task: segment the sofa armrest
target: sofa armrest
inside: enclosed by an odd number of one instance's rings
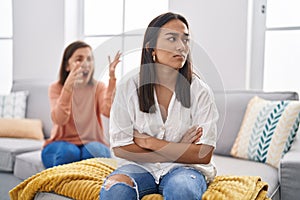
[[[281,200],[295,200],[299,199],[300,195],[300,186],[299,182],[300,178],[300,171],[299,173],[300,165],[300,146],[299,131],[298,131],[296,139],[293,144],[291,150],[285,154],[285,155],[281,160],[279,172],[280,185],[281,191],[280,190],[281,196]]]

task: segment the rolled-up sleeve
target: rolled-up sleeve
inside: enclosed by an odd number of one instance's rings
[[[196,125],[203,128],[203,134],[200,139],[199,144],[205,144],[210,145],[214,147],[216,146],[217,136],[217,121],[219,117],[218,111],[215,103],[214,96],[210,88],[205,83],[200,80],[196,78],[193,82],[191,88],[191,101],[192,99],[191,116],[193,125]]]
[[[128,89],[126,86],[122,85],[117,87],[114,100],[112,106],[110,114],[110,127],[109,131],[110,137],[110,145],[112,148],[115,147],[123,146],[131,144],[133,144],[133,128],[132,111],[130,111],[130,106],[128,105],[129,101],[128,94],[126,95]]]

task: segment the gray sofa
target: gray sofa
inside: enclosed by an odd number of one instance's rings
[[[260,176],[264,182],[269,183],[268,196],[275,200],[294,200],[299,199],[300,193],[300,183],[299,185],[300,175],[300,148],[299,133],[290,151],[282,158],[279,171],[271,165],[230,157],[230,151],[239,130],[248,101],[255,95],[272,100],[284,100],[289,99],[294,100],[298,100],[298,95],[294,92],[272,92],[250,91],[228,91],[224,94],[223,92],[215,92],[216,101],[220,114],[220,119],[218,123],[218,127],[221,132],[213,158],[217,168],[217,175],[222,175],[226,174],[235,175],[251,175]],[[4,138],[0,138],[0,162],[4,163],[0,169],[0,196],[2,200],[9,199],[8,191],[25,179],[39,172],[44,169],[40,157],[40,150],[42,146],[42,142],[31,140]],[[49,137],[51,128],[50,112],[49,103],[47,92],[49,83],[41,81],[24,81],[20,82],[15,82],[13,86],[13,91],[28,90],[29,94],[27,105],[27,118],[38,118],[43,121],[45,138]],[[58,195],[47,193],[38,193],[34,199],[69,199]]]
[[[1,138],[0,138],[0,195],[0,199],[7,200],[9,199],[8,191],[17,185],[23,180],[40,171],[44,169],[44,167],[41,162],[40,155],[40,151],[44,142],[40,141],[31,139]],[[45,137],[49,137],[52,124],[49,113],[50,111],[50,107],[48,97],[48,87],[49,83],[42,81],[22,81],[13,83],[13,91],[20,91],[25,90],[29,91],[29,95],[27,101],[26,118],[34,118],[41,119],[43,123],[43,130]]]

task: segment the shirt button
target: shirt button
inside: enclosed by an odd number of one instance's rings
[[[165,131],[165,127],[163,126],[159,129],[161,129],[161,131]]]
[[[161,168],[161,164],[160,163],[156,163],[156,166],[160,169]]]

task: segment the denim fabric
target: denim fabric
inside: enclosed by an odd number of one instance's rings
[[[188,167],[179,167],[173,169],[165,175],[160,178],[160,184],[155,183],[155,180],[152,175],[148,171],[141,167],[136,165],[128,164],[130,165],[125,165],[117,169],[112,173],[110,174],[108,178],[115,174],[123,174],[129,176],[133,180],[134,188],[124,183],[119,183],[113,184],[110,188],[106,189],[105,187],[107,179],[105,181],[101,189],[100,194],[100,200],[133,200],[140,199],[144,196],[149,194],[158,193],[164,196],[164,199],[169,200],[187,199],[192,200],[197,200],[202,198],[202,194],[206,191],[207,187],[206,181],[203,175],[198,171],[192,168]]]
[[[108,176],[109,177],[116,174],[123,174],[128,176],[133,180],[134,186],[135,187],[132,187],[124,183],[118,183],[114,185],[112,185],[109,189],[105,189],[106,179],[101,189],[100,194],[100,199],[115,200],[132,200],[130,199],[135,200],[141,198],[146,195],[148,194],[157,193],[157,186],[153,177],[150,173],[140,166],[129,164],[130,165],[125,165],[117,169]]]
[[[177,200],[181,199],[192,200],[201,200],[202,198],[203,193],[205,192],[207,188],[207,184],[204,176],[198,171],[193,168],[189,167],[179,167],[173,169],[161,178],[159,186],[159,193],[162,194],[165,200]]]
[[[107,158],[111,157],[110,151],[108,147],[103,144],[102,144],[98,142],[91,142],[81,146],[80,145],[81,153],[81,160],[82,160],[95,157],[103,157]]]
[[[91,142],[84,145],[77,146],[77,145],[68,142],[62,141],[56,141],[49,144],[45,147],[43,148],[41,157],[45,168],[49,168],[55,166],[65,164],[82,160],[95,157],[110,157],[110,150],[104,145],[98,142]]]

